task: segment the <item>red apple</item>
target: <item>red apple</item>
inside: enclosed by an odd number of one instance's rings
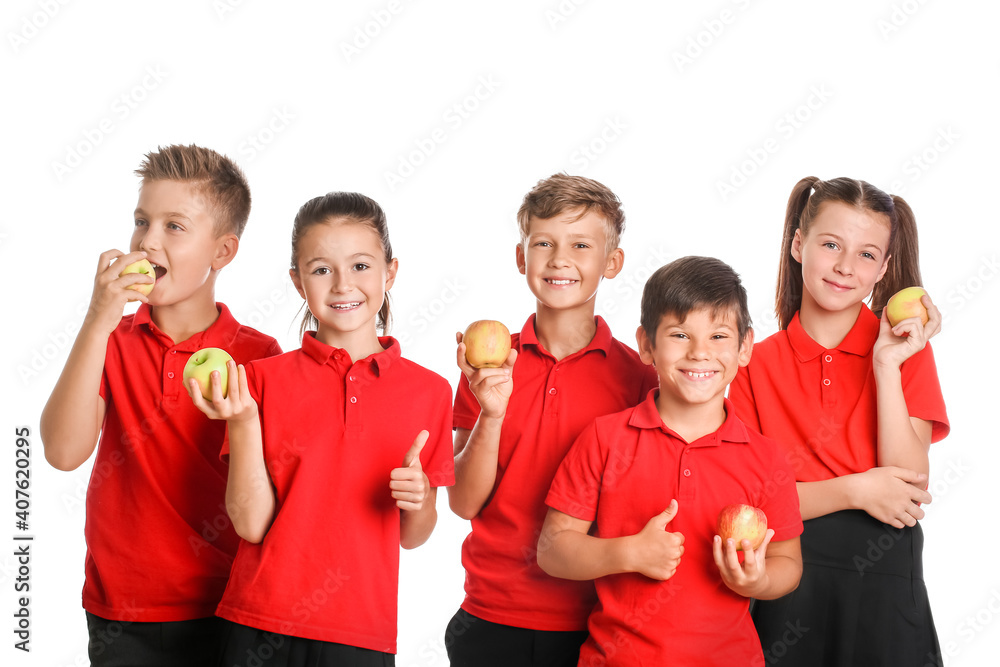
[[[498,368],[504,363],[511,349],[511,334],[505,325],[498,321],[490,320],[481,320],[471,323],[463,334],[463,341],[466,347],[465,355],[469,364],[476,368]]]
[[[903,320],[908,318],[917,317],[921,319],[922,324],[926,324],[929,318],[928,311],[921,302],[921,297],[928,293],[921,287],[915,286],[900,290],[889,299],[885,307],[886,314],[890,325],[894,327]]]
[[[228,369],[227,364],[232,358],[227,352],[219,348],[210,347],[201,349],[192,354],[183,369],[183,381],[186,388],[191,378],[195,378],[203,397],[207,400],[212,401],[211,373],[219,370],[223,397],[228,395]]]
[[[764,541],[767,529],[767,518],[762,510],[745,504],[732,504],[726,506],[720,511],[717,522],[717,532],[724,542],[730,538],[735,540],[737,550],[742,550],[742,540],[749,540],[753,549],[756,550]]]
[[[145,258],[128,265],[121,271],[120,276],[135,273],[149,275],[154,281],[153,283],[138,283],[129,285],[127,289],[131,289],[148,296],[154,287],[155,282],[155,271],[149,260]]]

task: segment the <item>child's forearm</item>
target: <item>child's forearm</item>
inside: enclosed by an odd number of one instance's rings
[[[436,489],[432,487],[419,510],[400,510],[400,546],[405,549],[413,549],[425,543],[432,533],[437,521],[436,502]]]
[[[455,473],[455,485],[448,487],[449,504],[453,512],[464,519],[472,519],[478,514],[489,498],[496,480],[500,435],[504,418],[492,418],[481,415],[471,432],[460,430],[456,432]],[[460,442],[464,436],[465,442]]]
[[[40,422],[40,433],[46,459],[51,465],[60,470],[73,470],[86,461],[95,449],[102,424],[106,406],[100,395],[100,390],[109,336],[85,321],[71,350],[65,366],[42,412]]]
[[[543,531],[538,544],[537,561],[542,570],[551,576],[573,580],[590,580],[609,575],[633,571],[629,564],[628,537],[610,538],[599,538],[570,529],[558,531]]]
[[[878,435],[877,453],[879,466],[896,466],[910,470],[920,474],[928,474],[929,470],[928,450],[930,442],[930,426],[919,427],[920,433],[914,427],[913,421],[909,415],[902,388],[901,373],[898,367],[880,368],[876,366],[875,373],[877,392]]]
[[[809,482],[797,482],[796,486],[799,497],[800,512],[803,520],[812,519],[846,509],[857,509],[852,500],[852,474],[821,481]]]
[[[227,511],[238,535],[249,542],[258,543],[262,541],[273,520],[276,500],[264,460],[261,431],[259,419],[256,415],[252,419],[242,422],[228,421],[230,452],[229,471],[226,495]]]
[[[801,558],[796,559],[786,555],[768,555],[766,559],[767,579],[767,585],[755,593],[753,597],[763,600],[772,600],[783,596],[796,589],[800,581],[803,568]]]

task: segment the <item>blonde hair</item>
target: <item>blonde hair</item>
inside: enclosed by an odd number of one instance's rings
[[[517,214],[519,230],[522,244],[529,235],[530,218],[548,219],[574,209],[583,208],[580,217],[593,210],[597,212],[604,218],[607,238],[606,253],[610,253],[618,247],[625,225],[625,217],[619,198],[607,187],[598,181],[580,176],[571,176],[565,173],[557,173],[546,179],[540,180],[530,192],[525,195]]]

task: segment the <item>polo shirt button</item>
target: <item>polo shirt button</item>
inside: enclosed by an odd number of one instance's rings
[[[832,362],[832,355],[829,355],[829,354],[825,356],[824,359],[827,362]]]
[[[168,372],[167,374],[168,378],[173,379],[174,377],[174,372]]]
[[[684,469],[683,474],[686,477],[690,477],[691,473],[690,469]]]
[[[548,393],[551,395],[555,395],[557,392],[556,388],[553,387],[549,389]]]
[[[357,402],[357,398],[353,396],[350,399],[350,401],[352,404]]]
[[[171,354],[174,354],[174,356],[177,352],[177,350],[171,350]]]
[[[831,384],[831,380],[827,378],[823,380],[823,384],[826,386],[828,386]]]
[[[352,375],[348,377],[350,381],[354,381],[355,380],[355,376]]]

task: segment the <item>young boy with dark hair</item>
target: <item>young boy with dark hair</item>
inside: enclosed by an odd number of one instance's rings
[[[637,340],[643,361],[656,367],[660,387],[638,406],[598,419],[582,433],[559,468],[545,502],[550,506],[538,545],[538,563],[548,574],[572,580],[595,580],[599,600],[588,621],[589,636],[581,651],[579,665],[764,665],[763,653],[749,613],[749,598],[774,599],[796,588],[802,568],[798,537],[802,530],[794,474],[774,443],[751,430],[739,420],[724,393],[740,367],[749,363],[753,339],[745,292],[736,273],[727,264],[712,258],[686,257],[658,269],[645,284]],[[723,542],[715,531],[720,510],[733,503],[762,508],[769,521],[765,539],[756,550],[748,540]]]
[[[447,628],[446,643],[452,667],[575,665],[586,633],[586,620],[595,598],[592,583],[554,579],[538,569],[535,547],[546,509],[543,501],[554,473],[576,436],[594,418],[638,403],[655,384],[655,376],[632,349],[614,339],[604,319],[595,316],[595,297],[601,280],[614,278],[622,268],[625,253],[617,246],[625,223],[620,201],[605,185],[588,178],[557,174],[541,181],[526,195],[518,213],[521,241],[516,248],[516,263],[535,298],[537,307],[520,332],[512,335],[512,350],[503,368],[475,369],[467,363],[460,335],[457,359],[463,374],[454,405],[456,484],[448,489],[450,505],[459,516],[472,520],[472,531],[463,545],[467,597]]]
[[[149,153],[136,173],[142,178],[129,253],[107,250],[100,257],[91,304],[62,373],[42,413],[40,427],[46,458],[58,470],[75,470],[98,448],[87,496],[85,583],[82,596],[90,634],[89,653],[93,665],[214,665],[218,655],[220,619],[214,617],[239,540],[230,524],[224,503],[227,471],[219,458],[226,424],[209,420],[194,407],[182,382],[182,371],[191,354],[204,347],[222,347],[240,364],[281,352],[275,339],[238,324],[224,304],[214,302],[214,288],[219,271],[234,259],[250,210],[250,191],[243,173],[230,159],[203,147],[174,145]],[[121,274],[123,268],[144,258],[153,264],[156,282],[147,296],[133,288],[154,281],[142,273]],[[123,317],[123,308],[128,301],[142,302],[136,314]]]

